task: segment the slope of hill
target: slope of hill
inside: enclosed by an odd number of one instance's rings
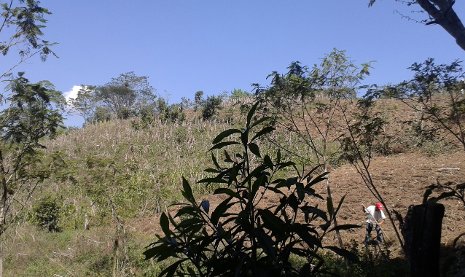
[[[45,183],[34,197],[31,206],[37,205],[44,196],[52,196],[59,202],[61,209],[61,233],[49,234],[34,227],[26,221],[9,230],[5,247],[7,255],[6,276],[41,276],[57,274],[63,276],[107,276],[114,265],[116,256],[127,275],[149,273],[154,274],[161,266],[150,262],[143,262],[141,253],[159,231],[158,213],[181,199],[181,175],[193,182],[207,176],[203,170],[211,165],[209,149],[213,138],[222,131],[242,122],[239,111],[230,109],[223,112],[218,121],[204,122],[194,119],[194,115],[184,123],[164,123],[157,121],[143,129],[136,129],[131,121],[112,121],[89,126],[62,135],[46,143],[48,153],[58,153],[64,162],[52,178]],[[376,184],[390,207],[405,215],[408,205],[420,203],[426,186],[436,182],[465,182],[465,153],[450,143],[438,143],[424,144],[423,148],[406,147],[408,129],[398,119],[403,116],[405,120],[416,115],[407,112],[401,103],[389,100],[380,105],[387,121],[386,132],[395,137],[392,154],[387,156],[377,155],[373,160],[370,168]],[[334,196],[338,199],[348,194],[340,215],[340,222],[361,224],[364,220],[361,205],[368,205],[376,201],[371,195],[352,166],[339,160],[331,168],[330,179]],[[443,243],[448,243],[463,231],[465,209],[458,201],[445,201],[446,211],[443,227]],[[195,193],[210,198],[213,207],[219,203],[217,196],[207,196],[213,189],[202,185],[194,185]],[[352,239],[360,243],[363,239],[364,229],[343,233],[343,241],[349,245]],[[395,240],[392,228],[387,223],[385,229],[389,238]],[[285,140],[295,144],[296,140],[284,131],[277,130],[284,133]],[[272,146],[263,141],[266,150],[273,151]],[[276,199],[269,197],[264,204],[271,203]],[[56,244],[48,244],[52,240],[57,240]],[[323,186],[320,194],[326,194]],[[229,120],[220,120],[226,116]]]

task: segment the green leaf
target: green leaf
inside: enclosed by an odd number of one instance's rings
[[[256,110],[259,104],[258,100],[255,104],[254,102],[254,104],[249,111],[247,115],[247,120],[246,125],[247,129],[249,129],[251,121],[252,118],[255,113]]]
[[[313,235],[309,232],[310,230],[304,226],[299,224],[298,226],[297,224],[296,232],[299,236],[310,248],[314,248],[316,246],[321,246],[321,242],[317,237]]]
[[[195,270],[191,268],[193,267],[188,266],[187,269],[188,273],[189,271],[189,276],[197,276],[198,274],[194,271]]]
[[[276,250],[273,246],[273,241],[271,237],[266,234],[262,228],[258,228],[256,229],[255,230],[255,234],[260,247],[264,250],[264,251],[271,259],[275,259],[276,255]]]
[[[166,239],[159,239],[161,240],[153,244],[151,244],[151,248],[147,249],[143,254],[144,254],[146,260],[154,258],[157,261],[162,261],[168,258],[176,256],[175,249],[176,248],[171,247],[167,241]]]
[[[193,195],[191,187],[187,180],[183,177],[182,178],[182,182],[183,188],[182,195],[183,195],[185,199],[194,204],[195,204],[195,199]]]
[[[233,161],[231,157],[227,151],[225,149],[224,151],[224,155],[225,157],[224,162],[230,163],[234,162]]]
[[[298,183],[298,178],[296,177],[293,177],[286,179],[286,185],[289,186],[289,187]]]
[[[215,144],[211,149],[210,147],[209,151],[216,149],[220,149],[230,145],[240,144],[239,142],[231,141],[224,141],[226,142],[221,142],[217,144]]]
[[[317,169],[321,168],[321,165],[319,165],[315,167],[308,171],[303,177],[304,178],[308,178],[307,182],[308,181],[309,182],[311,181],[311,177],[312,173],[316,171]],[[326,175],[328,173],[324,172],[326,173],[322,173]]]
[[[280,163],[278,164],[280,169],[287,168],[285,167],[293,166],[294,168],[295,164],[295,163],[290,161],[288,162]]]
[[[230,203],[229,203],[232,198],[233,197],[228,197],[228,198],[221,202],[212,213],[211,217],[211,221],[215,226],[217,225],[220,218],[223,217],[225,213],[232,204]]]
[[[278,238],[282,238],[286,231],[286,227],[285,229],[286,224],[278,217],[273,214],[270,210],[259,210],[259,214],[260,214],[263,220],[265,226],[273,232]]]
[[[288,197],[288,201],[289,207],[291,207],[293,209],[294,213],[297,211],[299,204],[300,203],[298,199],[295,195],[296,194],[292,194]]]
[[[274,164],[273,163],[270,157],[268,156],[270,155],[265,155],[264,159],[264,163],[268,168],[272,169]]]
[[[326,246],[325,249],[328,249],[332,251],[338,255],[343,257],[347,259],[352,262],[358,262],[359,260],[357,255],[347,250],[339,248],[340,247],[330,246]]]
[[[269,175],[269,173],[264,170],[266,170],[266,166],[262,165],[258,165],[252,172],[251,171],[247,177],[241,182],[244,183],[244,184],[249,182],[252,178],[257,177],[257,178],[262,175],[265,174],[265,175]]]
[[[331,218],[333,217],[334,213],[334,209],[333,200],[331,194],[330,188],[328,185],[327,190],[327,210]]]
[[[457,184],[456,189],[459,190],[465,190],[465,183],[460,183],[462,184]]]
[[[261,175],[260,177],[256,179],[252,185],[252,192],[251,196],[253,200],[253,198],[261,186],[264,186],[265,183],[267,178],[266,175]]]
[[[197,215],[197,211],[198,212],[196,208],[190,205],[187,205],[179,209],[175,216],[176,217],[178,217],[186,215],[193,216]]]
[[[236,192],[235,192],[232,190],[228,188],[219,188],[214,191],[214,194],[225,194],[230,196],[234,198],[240,198],[240,195]]]
[[[326,213],[322,210],[316,207],[309,206],[305,206],[300,209],[304,212],[306,218],[308,218],[309,213],[310,214],[313,214],[318,217],[324,220],[324,221],[328,221],[328,219]]]
[[[165,212],[163,212],[160,217],[160,225],[165,235],[169,237],[172,233],[169,228],[169,221],[167,216],[166,216]]]
[[[178,225],[180,229],[189,230],[193,230],[191,229],[195,226],[201,225],[202,223],[201,219],[198,217],[189,217],[191,218],[184,219],[181,221],[180,221],[179,225]]]
[[[161,271],[159,276],[165,276],[170,277],[174,276],[175,273],[179,265],[183,263],[187,258],[174,262],[173,264],[166,268],[162,271]]]
[[[168,213],[168,217],[171,224],[172,225],[176,228],[175,229],[179,226],[178,225],[174,219],[171,215],[171,214]]]
[[[216,157],[213,153],[212,151],[211,156],[212,161],[217,169],[221,169],[220,165],[219,165]]]
[[[242,134],[241,132],[240,140],[241,138],[242,145],[246,146],[248,142],[248,139],[249,131],[247,128]]]
[[[253,123],[250,127],[250,129],[251,129],[256,126],[266,121],[271,119],[271,117],[263,117],[259,119]]]
[[[296,187],[298,198],[300,202],[303,201],[303,200],[305,196],[305,190],[303,184],[301,182],[297,182],[296,185]]]
[[[327,232],[329,232],[341,230],[348,230],[357,228],[361,228],[362,227],[361,225],[353,224],[346,224],[342,225],[339,225],[332,228]]]
[[[261,156],[259,148],[257,144],[253,143],[249,143],[248,145],[251,152],[257,156],[261,158]]]
[[[208,168],[204,170],[204,172],[211,173],[219,173],[221,172],[217,169],[212,168]]]
[[[346,195],[344,195],[339,202],[337,207],[334,213],[334,216],[336,216],[336,215],[342,206],[343,203],[345,199]]]
[[[453,191],[447,191],[449,192],[444,192],[440,194],[437,198],[437,202],[438,201],[442,199],[445,199],[455,196],[455,192]]]
[[[256,139],[261,137],[262,136],[272,132],[276,129],[275,128],[271,126],[270,126],[263,128],[263,129],[256,133],[254,137],[250,140],[253,141]]]
[[[216,144],[220,142],[225,138],[233,134],[237,133],[241,133],[241,131],[237,129],[228,129],[222,132],[214,138],[212,144]]]
[[[325,176],[329,174],[329,172],[325,172],[321,174],[313,179],[309,182],[307,183],[306,188],[308,188],[328,178]]]

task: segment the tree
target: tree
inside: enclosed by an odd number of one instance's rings
[[[359,99],[354,110],[350,112],[346,109],[341,109],[342,119],[344,125],[344,132],[339,138],[343,152],[342,158],[351,163],[354,167],[365,185],[370,192],[378,201],[382,203],[401,247],[403,248],[404,244],[400,232],[395,223],[391,208],[387,205],[372,176],[370,169],[371,162],[374,155],[376,145],[383,136],[385,122],[381,117],[380,113],[373,110],[376,103],[373,98],[369,98]]]
[[[62,117],[57,107],[64,103],[64,99],[59,92],[55,91],[49,82],[30,83],[21,72],[17,78],[4,80],[12,77],[14,70],[23,63],[38,54],[44,61],[49,54],[55,55],[50,47],[54,44],[44,40],[42,30],[45,26],[46,21],[45,16],[51,13],[45,8],[41,7],[39,1],[31,0],[11,0],[9,1],[0,1],[0,33],[3,38],[0,42],[0,51],[2,56],[13,55],[15,61],[9,64],[2,61],[1,65],[6,67],[0,70],[0,81],[7,81],[8,85],[6,91],[11,93],[7,99],[5,107],[0,113],[0,207],[0,276],[3,276],[3,234],[10,223],[24,206],[39,183],[47,178],[50,170],[46,167],[40,168],[45,161],[41,158],[40,149],[44,147],[38,142],[45,136],[53,135],[62,121]]]
[[[248,98],[252,98],[253,95],[250,93],[244,90],[240,89],[233,89],[235,90],[231,91],[229,98],[229,100],[231,100],[233,104],[244,102],[244,100]]]
[[[319,65],[314,65],[311,69],[296,62],[291,63],[286,74],[272,73],[268,76],[271,80],[271,85],[267,88],[262,88],[257,85],[256,90],[257,97],[265,103],[265,113],[271,113],[275,120],[277,127],[296,137],[295,140],[305,144],[304,150],[299,149],[299,143],[283,143],[273,138],[269,138],[273,144],[302,159],[302,164],[315,166],[321,164],[324,172],[328,172],[331,162],[337,159],[339,147],[336,139],[339,135],[341,127],[337,120],[342,111],[348,110],[349,100],[354,98],[365,76],[369,74],[369,64],[363,64],[359,66],[353,64],[343,51],[335,49],[325,57]],[[327,177],[326,182],[329,190],[331,180]],[[341,238],[337,232],[340,246],[342,247],[343,243]]]
[[[45,8],[41,7],[39,1],[31,0],[22,0],[16,1],[14,0],[8,1],[0,1],[1,10],[0,33],[3,39],[0,42],[0,51],[1,55],[13,54],[18,56],[18,61],[8,64],[2,62],[2,66],[6,66],[0,73],[0,81],[12,73],[14,69],[37,54],[44,60],[50,54],[54,54],[50,47],[54,44],[41,38],[43,35],[42,30],[45,26],[46,21],[45,16],[51,13]]]
[[[70,99],[70,103],[73,109],[80,113],[81,115],[87,123],[92,121],[95,116],[97,107],[96,106],[95,96],[95,91],[96,87],[92,86],[82,85],[79,90],[75,99]]]
[[[421,9],[428,14],[428,19],[422,20],[426,25],[437,24],[441,26],[445,30],[455,39],[458,46],[465,50],[465,28],[461,20],[457,14],[454,9],[455,0],[411,0],[405,1],[395,0],[401,2],[409,6],[420,6]],[[369,0],[369,6],[372,6],[377,0]]]
[[[148,77],[144,76],[138,76],[133,72],[121,73],[118,77],[111,78],[111,81],[101,86],[82,85],[75,99],[71,99],[71,104],[75,110],[79,112],[84,118],[87,123],[99,122],[113,118],[126,119],[133,116],[139,116],[151,109],[155,112],[155,96],[153,87],[148,83]]]
[[[421,63],[414,63],[409,68],[413,73],[413,78],[396,85],[384,87],[380,89],[371,91],[366,97],[374,99],[382,96],[387,91],[389,97],[393,97],[399,99],[411,109],[419,114],[418,131],[420,135],[438,131],[439,130],[452,136],[461,146],[465,151],[465,81],[464,83],[465,72],[461,64],[461,61],[457,60],[449,64],[436,64],[432,58],[430,58]]]
[[[46,137],[55,135],[62,122],[61,111],[57,108],[63,105],[65,101],[60,92],[54,90],[49,82],[30,83],[21,72],[18,77],[10,82],[7,88],[10,94],[7,100],[8,107],[0,112],[0,241],[1,245],[3,240],[3,234],[11,222],[15,220],[24,207],[39,184],[49,177],[53,166],[47,165],[47,160],[42,158],[41,151],[44,147],[39,141]],[[0,276],[2,276],[3,251],[0,244]]]
[[[202,119],[204,120],[208,120],[212,119],[216,114],[217,116],[218,111],[221,107],[222,101],[222,97],[220,96],[208,96],[206,100],[202,103]]]
[[[194,100],[194,110],[197,111],[197,110],[201,105],[202,107],[203,101],[204,103],[203,96],[204,92],[202,91],[197,91],[196,93],[195,91]]]
[[[107,108],[118,118],[127,118],[134,115],[137,115],[140,110],[144,107],[153,104],[155,99],[154,90],[148,81],[148,77],[144,76],[138,76],[133,72],[121,73],[118,77],[112,79],[109,83],[99,87],[95,90],[95,100],[99,106],[103,106]]]

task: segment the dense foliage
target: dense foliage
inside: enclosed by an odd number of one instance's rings
[[[315,169],[305,174],[295,172],[294,176],[283,178],[281,173],[296,167],[294,163],[283,161],[279,151],[274,159],[260,151],[259,142],[262,137],[275,129],[269,125],[269,118],[253,118],[258,102],[248,112],[247,122],[243,129],[229,129],[222,132],[213,140],[212,157],[214,167],[205,170],[215,175],[198,182],[221,187],[215,190],[215,194],[223,196],[224,200],[215,207],[211,207],[209,200],[197,201],[187,180],[183,180],[183,195],[187,203],[178,204],[178,209],[174,216],[169,213],[163,213],[159,221],[164,234],[144,252],[147,259],[153,258],[159,261],[174,257],[173,264],[162,272],[169,276],[186,274],[204,276],[307,276],[326,270],[320,250],[325,249],[331,250],[347,258],[355,259],[350,252],[340,248],[323,244],[323,238],[329,233],[338,230],[359,227],[355,225],[345,225],[333,226],[333,221],[341,207],[344,197],[335,207],[329,190],[327,200],[327,212],[318,207],[323,197],[316,193],[314,186],[324,180],[326,174],[313,176]],[[260,205],[265,194],[276,194],[280,200],[274,205],[266,207]],[[223,162],[219,162],[214,150],[223,150]],[[304,261],[301,266],[292,262],[293,257],[301,257]],[[243,150],[235,152],[236,148],[229,146],[238,146]]]
[[[73,106],[85,119],[88,123],[106,121],[112,118],[125,119],[139,115],[148,110],[155,112],[155,99],[154,90],[148,82],[148,77],[144,76],[138,76],[133,72],[121,73],[118,77],[111,78],[111,81],[101,86],[82,86],[75,99],[70,100]]]

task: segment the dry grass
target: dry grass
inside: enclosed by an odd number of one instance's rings
[[[59,170],[36,194],[35,199],[52,194],[62,200],[62,233],[49,234],[28,225],[20,225],[15,229],[10,229],[5,246],[6,255],[5,276],[79,276],[92,275],[92,268],[100,265],[105,268],[111,260],[113,242],[115,231],[115,215],[121,219],[129,235],[128,243],[131,247],[132,269],[138,273],[149,269],[156,272],[158,265],[142,262],[140,255],[146,245],[154,239],[154,234],[159,230],[157,213],[164,210],[171,204],[181,200],[181,176],[186,177],[192,184],[207,175],[203,170],[211,165],[209,149],[213,138],[222,131],[244,121],[238,107],[227,106],[223,109],[217,122],[201,122],[191,112],[185,123],[168,124],[156,122],[145,129],[135,130],[129,120],[118,120],[87,126],[82,129],[72,131],[46,143],[48,153],[59,151],[67,166]],[[374,159],[372,169],[375,181],[392,207],[403,212],[409,204],[418,204],[425,187],[437,179],[455,181],[465,180],[465,153],[457,151],[450,155],[450,149],[457,149],[449,139],[443,144],[426,145],[429,149],[412,147],[416,138],[412,136],[404,122],[415,118],[416,114],[409,111],[405,105],[395,100],[383,100],[377,107],[388,124],[385,129],[386,136],[391,138],[390,145],[393,155],[384,157],[379,155]],[[341,161],[334,160],[331,176],[334,197],[338,199],[347,192],[347,200],[341,212],[341,222],[359,223],[363,220],[359,203],[369,204],[373,200],[353,169]],[[446,202],[447,209],[455,212],[446,215],[443,233],[447,243],[460,229],[459,223],[463,225],[463,214],[455,202]],[[276,133],[277,138],[302,153],[308,151],[294,135],[284,131]],[[208,194],[212,190],[202,185],[193,185],[197,194]],[[345,234],[344,240],[359,239],[364,235],[358,232]],[[90,218],[90,230],[82,230],[85,215]],[[437,171],[443,167],[461,168],[454,171]],[[274,151],[273,145],[264,144],[264,150]],[[215,207],[214,196],[210,206]],[[288,159],[293,157],[283,153]],[[337,151],[337,144],[332,146]],[[388,235],[393,236],[387,228]],[[266,201],[275,201],[271,198]]]

